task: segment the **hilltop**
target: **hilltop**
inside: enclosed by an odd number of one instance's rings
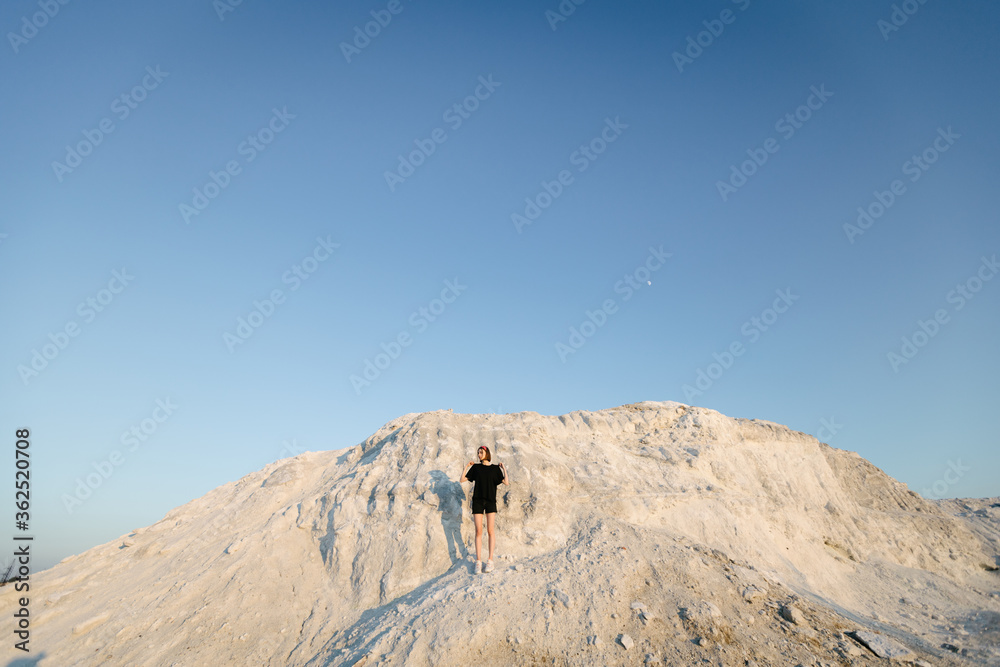
[[[897,660],[934,665],[1000,664],[1000,503],[995,499],[930,502],[860,457],[769,421],[729,418],[717,412],[673,402],[644,402],[610,409],[546,416],[532,412],[472,415],[441,411],[399,416],[357,446],[330,452],[309,452],[271,464],[171,511],[159,522],[65,560],[32,579],[33,649],[44,654],[37,665],[249,665],[654,664],[859,665],[885,664],[874,652],[899,651]],[[482,443],[507,465],[512,484],[498,490],[498,564],[492,574],[472,575],[473,525],[467,501],[472,486],[456,481]],[[0,614],[14,609],[13,593],[0,588]]]

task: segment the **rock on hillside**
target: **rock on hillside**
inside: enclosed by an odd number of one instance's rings
[[[729,418],[713,411],[671,402],[645,402],[607,410],[546,417],[535,413],[465,415],[444,411],[406,415],[387,424],[361,444],[343,451],[307,453],[277,462],[170,512],[160,522],[65,560],[32,580],[34,644],[44,654],[38,665],[218,665],[461,664],[473,657],[485,664],[638,664],[647,661],[681,665],[707,658],[724,665],[765,664],[877,664],[876,653],[844,633],[877,631],[930,664],[1000,664],[997,558],[999,510],[984,506],[980,514],[923,499],[854,453],[832,448],[807,435],[770,422]],[[507,465],[513,483],[498,490],[498,568],[488,575],[471,575],[474,531],[468,504],[469,486],[456,481],[482,443]],[[12,612],[14,597],[7,587],[0,596],[0,613]]]

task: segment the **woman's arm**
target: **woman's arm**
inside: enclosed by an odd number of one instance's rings
[[[472,481],[467,479],[466,475],[469,470],[474,464],[474,462],[470,461],[466,463],[466,467],[460,479],[460,482]]]
[[[510,485],[509,478],[509,476],[503,463],[502,462],[499,464],[504,474],[504,478],[502,481],[503,484]]]

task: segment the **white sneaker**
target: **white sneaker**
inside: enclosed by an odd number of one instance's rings
[[[484,572],[488,573],[493,571],[494,567],[493,560],[488,560],[485,567]]]
[[[477,574],[481,574],[482,572],[482,562],[480,561],[476,561],[475,566],[474,573]]]

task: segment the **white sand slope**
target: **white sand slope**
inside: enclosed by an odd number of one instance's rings
[[[277,462],[172,511],[162,521],[60,563],[32,579],[33,645],[40,665],[441,665],[492,664],[693,665],[873,665],[885,662],[848,632],[903,661],[932,665],[1000,665],[1000,504],[997,500],[925,501],[856,454],[831,448],[804,434],[770,422],[729,418],[713,411],[670,402],[646,402],[607,410],[546,417],[532,412],[505,415],[409,414],[392,421],[358,446],[336,452],[307,453]],[[480,444],[487,444],[508,469],[513,483],[498,490],[498,562],[492,574],[472,575],[473,525],[467,500],[472,486],[456,481]],[[0,613],[9,618],[15,605],[12,588],[0,588]]]

